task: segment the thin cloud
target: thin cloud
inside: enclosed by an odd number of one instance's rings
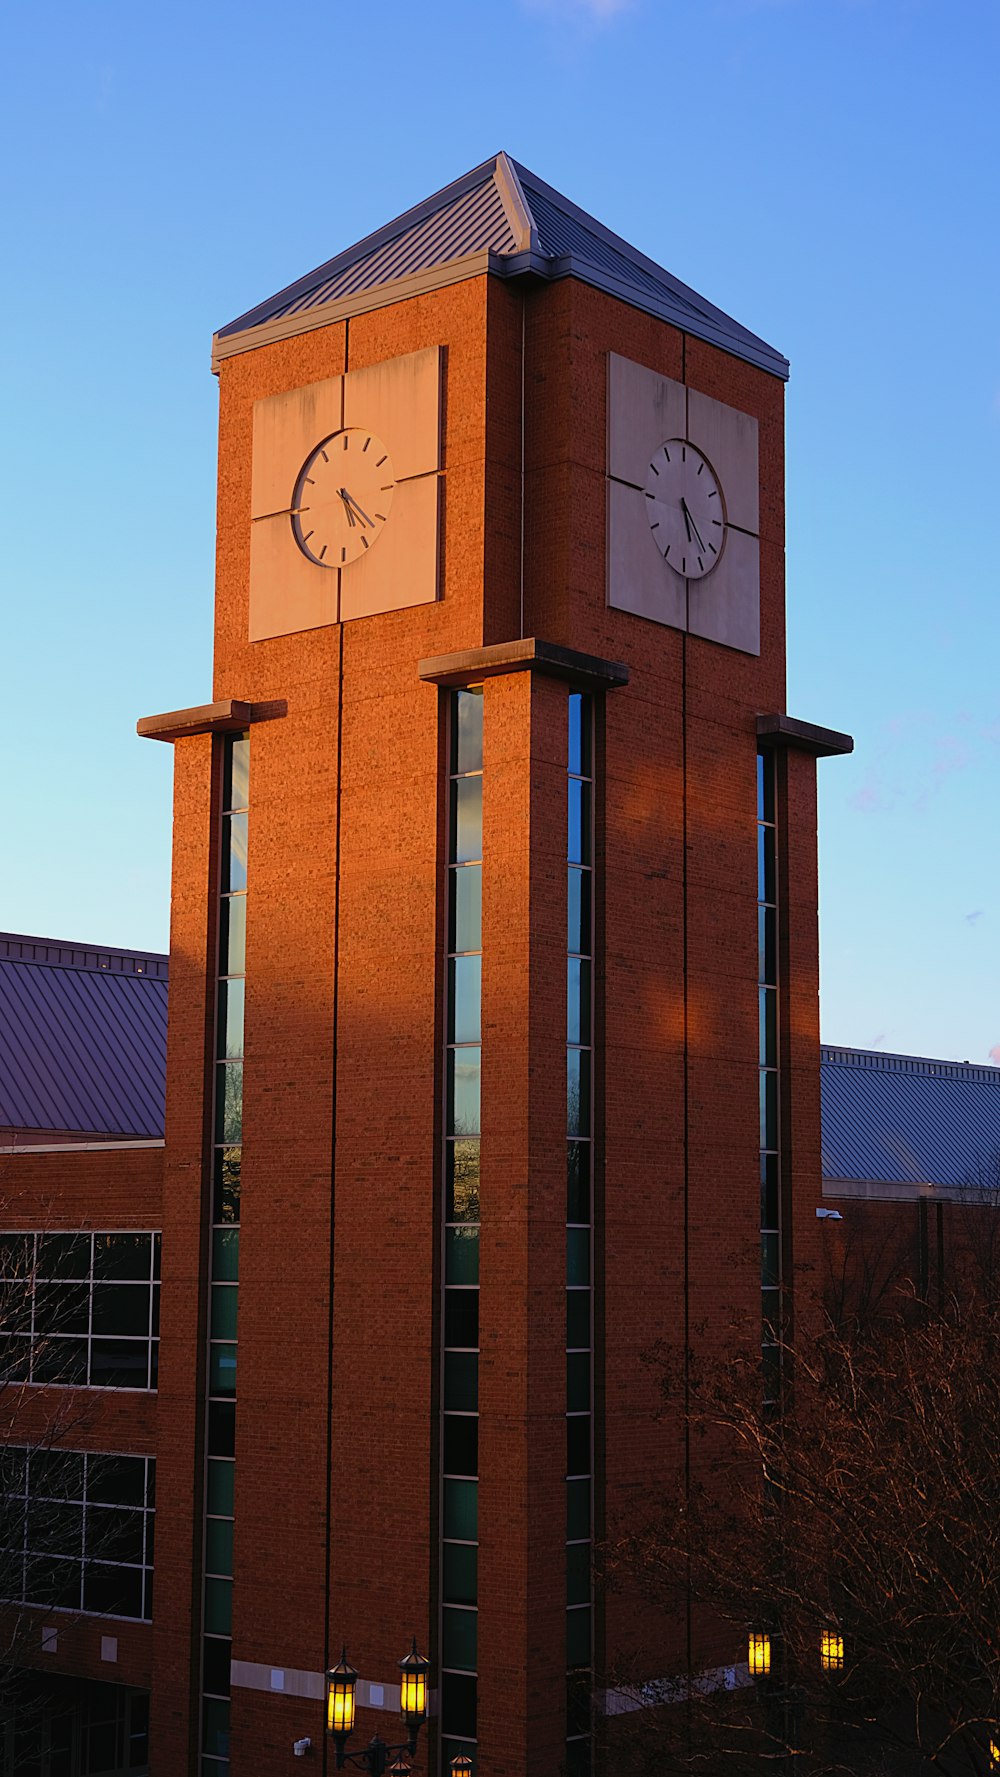
[[[991,1047],[988,1053],[991,1061],[1000,1066],[1000,1042]]]
[[[965,922],[970,926],[974,924],[983,917],[984,909],[978,909],[968,913],[964,916]]]
[[[635,0],[520,0],[522,9],[532,13],[552,15],[590,25],[604,25],[634,8]]]

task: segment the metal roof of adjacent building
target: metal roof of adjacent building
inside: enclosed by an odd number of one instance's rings
[[[0,1128],[119,1139],[162,1137],[164,1125],[168,958],[160,954],[83,946],[12,934],[0,934]]]
[[[926,1058],[825,1046],[821,1049],[821,1079],[824,1188],[835,1191],[837,1184],[920,1187],[953,1191],[1000,1184],[1000,1068]]]
[[[505,153],[500,153],[220,329],[214,340],[214,360],[337,318],[338,312],[350,313],[366,292],[382,291],[386,301],[403,299],[418,284],[424,289],[487,271],[498,276],[551,280],[573,276],[784,379],[789,371],[785,357]]]

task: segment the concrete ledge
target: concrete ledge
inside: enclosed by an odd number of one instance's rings
[[[542,673],[562,679],[581,690],[608,690],[627,685],[630,670],[624,665],[533,638],[523,638],[509,642],[422,660],[418,663],[418,674],[423,681],[444,687],[461,688],[490,677],[525,671]]]
[[[775,748],[793,748],[810,753],[816,758],[851,754],[854,748],[853,736],[793,718],[783,713],[776,713],[757,716],[757,737],[760,745]]]
[[[142,718],[135,724],[139,737],[171,742],[188,736],[217,732],[240,732],[253,721],[253,705],[233,700],[224,700],[207,705],[163,713]]]

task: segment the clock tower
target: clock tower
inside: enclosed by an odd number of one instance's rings
[[[276,1777],[304,1737],[331,1770],[323,1676],[345,1649],[359,1674],[354,1746],[399,1739],[400,1661],[414,1638],[430,1664],[431,1700],[416,1767],[444,1773],[464,1754],[482,1777],[599,1771],[607,1738],[659,1681],[710,1683],[746,1653],[687,1609],[668,1619],[595,1579],[603,1554],[697,1476],[681,1422],[662,1416],[646,1353],[657,1343],[682,1363],[759,1339],[764,1390],[780,1388],[779,1326],[812,1262],[820,1166],[814,759],[850,743],[785,714],[783,433],[784,358],[503,153],[220,330],[213,344],[221,398],[214,700],[139,724],[177,746],[152,1743],[160,1772]]]

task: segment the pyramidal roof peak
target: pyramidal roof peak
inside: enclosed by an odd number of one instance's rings
[[[485,272],[507,278],[527,277],[552,281],[571,275],[779,377],[788,377],[788,362],[781,354],[576,205],[506,153],[499,153],[219,330],[213,342],[213,367],[223,358],[376,306]]]

